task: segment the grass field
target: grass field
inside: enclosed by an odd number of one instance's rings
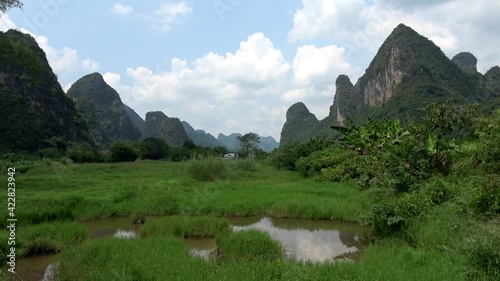
[[[338,184],[302,178],[298,173],[276,170],[268,166],[256,165],[255,170],[231,168],[223,179],[202,178],[196,179],[188,173],[191,163],[179,163],[144,161],[131,163],[66,165],[57,162],[45,161],[39,163],[25,173],[16,175],[16,205],[18,252],[19,258],[26,255],[54,252],[61,252],[60,280],[399,280],[489,280],[484,272],[497,268],[495,264],[482,264],[484,260],[491,261],[491,257],[485,258],[481,255],[488,254],[491,241],[467,242],[470,235],[479,229],[499,229],[485,225],[481,228],[461,215],[455,203],[451,202],[437,208],[410,227],[412,244],[397,238],[384,238],[368,245],[360,261],[319,264],[293,262],[282,258],[281,247],[269,235],[254,231],[232,232],[224,220],[214,217],[263,215],[276,217],[357,221],[359,216],[368,213],[373,203],[370,194],[359,190],[351,183]],[[117,216],[130,216],[133,220],[149,215],[170,215],[166,218],[145,223],[139,239],[123,240],[109,238],[92,240],[78,221]],[[181,237],[211,237],[217,240],[220,259],[207,260],[189,255],[189,248]],[[0,244],[3,258],[7,249],[6,242]],[[0,239],[6,241],[8,233],[2,229]],[[2,211],[0,223],[5,224],[7,215]],[[477,245],[484,246],[473,255]],[[6,194],[1,194],[0,199],[5,202]],[[7,280],[5,276],[0,275],[0,280]],[[486,237],[499,237],[498,233]]]

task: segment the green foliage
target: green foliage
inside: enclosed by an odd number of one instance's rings
[[[21,1],[17,0],[0,0],[0,12],[5,13],[8,9],[13,8],[22,8],[23,4]]]
[[[191,158],[191,153],[189,149],[182,147],[170,147],[168,151],[169,160],[177,162],[179,161],[183,161],[187,160]]]
[[[194,142],[190,140],[186,140],[186,142],[185,140],[182,146],[183,147],[190,150],[193,149],[195,149],[197,147],[194,143]]]
[[[317,176],[321,179],[326,180],[337,181],[336,182],[353,178],[357,178],[359,173],[355,158],[359,158],[359,153],[351,150],[347,150],[337,147],[333,147],[313,152],[308,157],[302,157],[296,161],[296,170],[304,176],[310,177],[313,176]]]
[[[325,139],[320,137],[315,137],[304,143],[298,143],[281,147],[277,150],[273,151],[268,158],[268,163],[275,167],[279,169],[296,170],[296,162],[302,157],[306,157],[315,151],[319,151],[331,146],[331,142],[330,142]]]
[[[486,173],[491,173],[500,174],[500,166],[499,162],[500,156],[500,109],[498,109],[490,116],[478,118],[474,126],[474,134],[476,142],[478,146],[475,152],[472,156],[474,168],[478,168]]]
[[[49,224],[47,223],[34,225],[21,228],[18,233],[17,245],[19,249],[19,256],[22,257],[36,255],[43,255],[53,253],[57,253],[84,240],[88,236],[88,232],[86,228],[80,224],[76,223],[60,222],[54,222]]]
[[[141,159],[145,159],[158,160],[163,159],[167,157],[169,148],[165,141],[163,139],[155,138],[147,138],[141,142],[140,145],[140,155]]]
[[[42,148],[52,147],[51,138],[67,139],[74,141],[85,141],[92,142],[85,123],[75,108],[74,104],[68,99],[57,80],[50,67],[43,51],[31,36],[15,30],[10,30],[4,33],[0,33],[0,72],[4,73],[0,87],[0,108],[7,109],[0,111],[0,132],[0,153],[23,150],[33,153]]]
[[[468,193],[470,197],[469,205],[470,209],[476,213],[481,215],[492,216],[500,215],[500,175],[496,174],[497,175],[493,175],[474,177],[470,177],[462,183],[469,188]]]
[[[237,138],[239,142],[240,146],[240,155],[243,156],[247,156],[250,154],[255,154],[257,150],[258,146],[260,142],[260,138],[257,134],[253,133],[250,132],[242,136],[238,136]]]
[[[481,276],[487,276],[491,280],[499,280],[500,278],[500,217],[497,217],[483,224],[475,224],[469,229],[470,233],[465,242],[464,250],[470,258],[470,264],[475,271],[469,273],[471,281],[473,279],[477,280]]]
[[[219,157],[209,156],[208,157],[200,156],[201,157],[193,158],[185,163],[185,168],[188,175],[194,179],[201,181],[213,181],[226,179],[234,175],[237,171],[246,172],[256,172],[256,168],[255,161],[250,159],[234,160],[224,160]]]
[[[110,149],[111,154],[111,158],[113,162],[131,162],[136,160],[139,156],[139,152],[131,143],[120,141],[118,141],[113,143]]]
[[[255,172],[257,171],[256,167],[256,163],[254,160],[248,159],[240,159],[238,160],[229,162],[228,164],[236,170],[246,172]]]
[[[97,147],[91,147],[88,143],[84,142],[82,143],[71,143],[66,153],[66,157],[70,159],[76,163],[94,163],[103,161],[103,157],[99,151]]]
[[[39,149],[37,152],[37,155],[41,158],[48,158],[53,159],[61,157],[63,154],[64,156],[64,152],[52,147],[48,147],[50,148]]]
[[[284,251],[280,243],[274,240],[266,233],[255,230],[250,230],[248,231],[242,231],[234,232],[227,236],[217,237],[217,244],[219,247],[220,258],[224,261],[242,261],[246,262],[257,261],[269,261],[282,259]]]
[[[227,178],[229,174],[228,166],[226,161],[221,159],[217,157],[200,157],[200,158],[187,161],[185,165],[186,169],[188,175],[193,178],[200,181],[213,181]]]
[[[61,254],[58,280],[65,281],[102,280],[121,280],[125,281],[140,280],[205,280],[214,273],[214,265],[199,258],[192,257],[189,253],[189,248],[183,240],[176,237],[169,236],[144,239],[122,239],[110,238],[87,241]]]

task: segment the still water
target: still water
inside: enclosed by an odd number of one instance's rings
[[[325,262],[339,260],[351,260],[360,257],[362,249],[367,243],[366,238],[369,232],[367,228],[360,226],[359,224],[326,220],[284,219],[262,217],[247,217],[243,218],[227,218],[234,231],[242,231],[252,229],[259,230],[268,233],[285,247],[285,257],[297,261]],[[92,239],[96,239],[113,236],[119,239],[135,239],[141,226],[140,224],[133,224],[131,219],[127,217],[93,220],[81,223],[86,226]],[[57,261],[58,254],[43,256],[29,257],[16,261],[16,271],[20,280],[42,280],[46,268],[51,264]],[[215,257],[217,246],[214,239],[202,239],[186,238],[185,240],[191,249],[191,254],[208,260]]]

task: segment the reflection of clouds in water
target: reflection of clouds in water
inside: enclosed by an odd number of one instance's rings
[[[209,260],[213,257],[215,256],[215,249],[211,250],[205,250],[195,249],[191,249],[190,252],[191,255],[197,257],[199,257],[203,259],[208,261]]]
[[[233,226],[233,230],[237,231],[253,229],[269,233],[273,238],[277,240],[286,248],[287,252],[286,256],[301,261],[306,261],[323,262],[348,253],[354,253],[359,249],[354,246],[357,242],[357,237],[349,233],[341,233],[336,230],[316,230],[312,231],[303,229],[298,229],[290,230],[275,227],[270,218],[264,218],[258,222],[248,226]]]
[[[115,238],[122,239],[127,239],[136,238],[136,236],[137,236],[135,231],[130,231],[118,229],[114,235]]]

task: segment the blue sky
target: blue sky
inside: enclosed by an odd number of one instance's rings
[[[149,111],[160,110],[169,116],[177,117],[213,134],[250,131],[279,138],[288,106],[302,100],[319,119],[327,115],[335,93],[335,79],[340,73],[349,75],[353,83],[361,76],[383,41],[400,22],[405,23],[432,40],[450,57],[461,51],[471,51],[479,60],[478,69],[483,73],[493,66],[500,64],[500,58],[496,47],[500,44],[499,25],[500,0],[467,1],[463,0],[418,1],[402,0],[278,0],[274,1],[252,0],[177,0],[155,1],[110,0],[94,1],[68,0],[25,1],[23,10],[15,9],[0,17],[0,30],[15,28],[32,34],[47,54],[50,63],[65,91],[80,77],[91,72],[100,72],[108,83],[118,91],[123,101],[143,116]]]

